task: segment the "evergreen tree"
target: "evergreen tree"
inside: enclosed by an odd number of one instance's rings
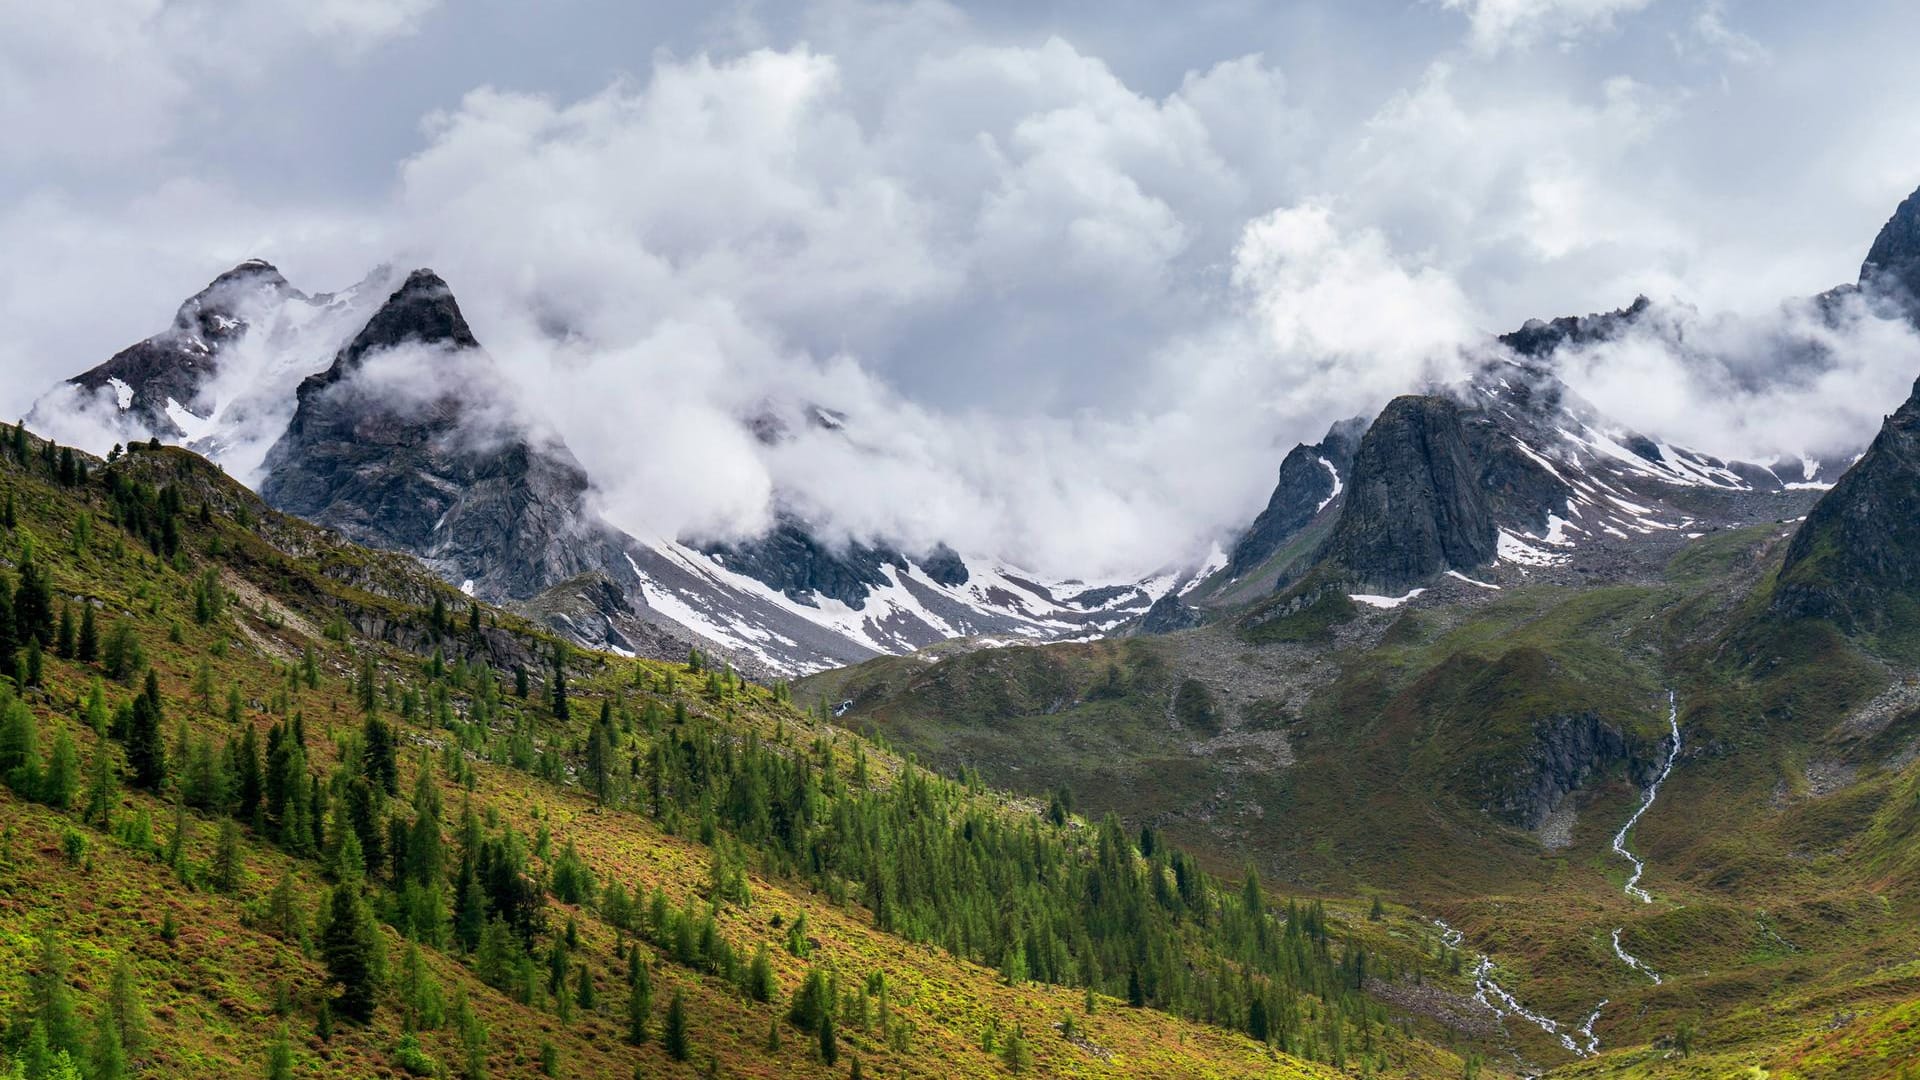
[[[102,742],[96,744],[82,817],[83,822],[94,825],[102,831],[112,831],[112,812],[118,800],[118,769],[108,745]]]
[[[283,1022],[278,1026],[274,1037],[267,1048],[265,1072],[266,1080],[293,1080],[294,1070],[294,1054],[287,1025]]]
[[[86,1048],[80,1021],[75,1011],[69,985],[69,969],[67,956],[50,930],[43,930],[40,936],[37,963],[29,979],[27,1003],[35,1031],[45,1031],[47,1051],[54,1054],[65,1053],[79,1059]]]
[[[102,652],[102,662],[107,676],[123,683],[129,681],[145,667],[146,663],[144,652],[131,619],[118,619],[107,636]]]
[[[30,551],[22,557],[18,571],[19,579],[13,597],[13,608],[16,640],[22,643],[35,640],[43,647],[52,644],[55,628],[52,591],[50,578],[47,572],[32,556]]]
[[[576,995],[575,1002],[583,1011],[591,1013],[597,1008],[597,989],[587,965],[583,962],[579,967],[576,974]]]
[[[235,893],[241,885],[243,869],[243,860],[238,826],[232,818],[226,818],[221,822],[216,849],[212,865],[210,882],[217,891],[224,893]]]
[[[652,986],[648,967],[639,955],[636,945],[629,971],[629,994],[627,1012],[627,1040],[635,1046],[646,1042],[649,1036],[648,1026],[652,1008]]]
[[[690,1048],[685,1005],[682,993],[677,987],[670,1000],[663,1031],[663,1042],[667,1052],[674,1060],[684,1062],[690,1058]]]
[[[37,796],[40,802],[64,812],[71,806],[78,783],[79,762],[77,747],[63,725],[56,733],[48,765],[41,782],[41,788]]]
[[[148,668],[145,689],[134,699],[131,722],[126,735],[126,750],[135,785],[150,791],[159,791],[166,777],[166,759],[161,730],[163,713],[157,674]]]
[[[374,712],[369,712],[363,727],[362,770],[367,780],[388,796],[398,795],[397,747],[393,729]]]
[[[127,1055],[117,1028],[109,1014],[102,1012],[96,1021],[94,1038],[88,1056],[87,1080],[124,1080],[128,1073]]]
[[[73,659],[76,647],[76,628],[70,604],[64,600],[60,604],[58,623],[54,641],[54,650],[56,655],[64,659]]]
[[[116,957],[111,977],[105,1011],[111,1019],[123,1048],[129,1056],[137,1056],[146,1048],[148,1041],[148,1021],[147,1014],[128,955],[124,951]]]
[[[1026,1039],[1023,1025],[1016,1024],[1014,1031],[1008,1035],[1002,1049],[1002,1058],[1009,1070],[1015,1073],[1022,1073],[1032,1062],[1031,1052]]]
[[[13,590],[5,573],[0,570],[0,675],[11,675],[11,662],[21,643],[16,631],[16,622],[13,603]]]
[[[84,663],[95,662],[99,653],[99,642],[93,603],[89,601],[83,601],[75,655],[78,660]]]
[[[828,1066],[836,1065],[838,1057],[838,1049],[833,1010],[830,1008],[822,1013],[818,1030],[818,1040],[821,1057]]]
[[[487,1052],[488,1032],[483,1022],[473,1010],[463,988],[457,995],[454,1008],[455,1024],[459,1034],[463,1053],[462,1080],[487,1080]]]
[[[760,1002],[771,1001],[776,988],[770,957],[765,943],[761,942],[757,948],[747,974],[746,987],[749,996],[754,1000]]]
[[[552,655],[552,675],[550,683],[551,710],[554,718],[563,722],[570,719],[570,711],[566,678],[566,667],[568,659],[568,650],[564,644],[555,645]]]
[[[14,699],[6,683],[0,683],[0,780],[24,797],[31,798],[38,793],[41,783],[37,728],[31,711],[24,703]]]
[[[379,990],[377,963],[378,933],[372,916],[360,894],[357,881],[349,879],[336,884],[331,895],[328,918],[322,933],[321,945],[330,980],[341,988],[333,1001],[345,1017],[364,1023],[372,1018]]]
[[[236,818],[254,823],[262,808],[264,783],[256,730],[251,723],[243,725],[239,739],[228,742],[234,758],[232,767]]]

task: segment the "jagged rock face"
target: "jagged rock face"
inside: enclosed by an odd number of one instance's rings
[[[1537,724],[1520,774],[1495,787],[1504,789],[1489,808],[1500,818],[1526,829],[1536,828],[1570,795],[1581,788],[1592,778],[1623,761],[1633,782],[1644,787],[1659,769],[1657,759],[1644,753],[1617,728],[1592,712],[1548,719]]]
[[[1177,590],[1170,590],[1154,602],[1141,621],[1138,632],[1147,635],[1165,634],[1201,625],[1204,620],[1197,611],[1183,601]]]
[[[1562,346],[1581,346],[1611,340],[1628,330],[1652,305],[1643,294],[1626,307],[1611,312],[1578,316],[1565,316],[1546,321],[1531,319],[1518,330],[1501,336],[1499,340],[1521,356],[1537,359],[1546,358]]]
[[[1910,617],[1920,600],[1920,385],[1917,381],[1912,395],[1885,423],[1869,449],[1814,506],[1790,543],[1775,592],[1773,611],[1781,616],[1828,618],[1848,630],[1879,630],[1901,617]]]
[[[90,392],[107,388],[120,395],[121,409],[147,430],[164,439],[179,439],[185,434],[169,413],[168,401],[191,410],[198,405],[204,384],[217,370],[216,354],[224,345],[245,335],[250,327],[244,311],[290,299],[305,300],[270,263],[251,259],[221,274],[181,305],[168,329],[119,352],[105,362],[67,381]]]
[[[1904,199],[1878,234],[1863,263],[1860,273],[1860,284],[1873,285],[1887,292],[1897,294],[1907,305],[1911,314],[1920,318],[1920,189]]]
[[[1481,487],[1458,404],[1444,397],[1404,396],[1391,402],[1364,435],[1355,455],[1351,483],[1342,515],[1320,558],[1335,563],[1354,583],[1394,593],[1442,570],[1474,568],[1491,560],[1497,551],[1497,537],[1492,508]]]
[[[945,544],[939,544],[920,561],[920,569],[932,580],[942,585],[953,587],[964,585],[970,578],[969,570],[960,555]]]
[[[1281,548],[1333,501],[1351,473],[1353,456],[1367,425],[1365,418],[1357,417],[1334,424],[1320,444],[1298,444],[1282,461],[1275,489],[1266,507],[1234,545],[1227,564],[1228,573],[1236,577],[1260,565]]]
[[[564,446],[535,444],[522,430],[476,431],[463,377],[449,378],[431,390],[398,392],[394,385],[357,378],[375,355],[401,345],[416,346],[446,360],[479,348],[448,287],[431,271],[414,271],[326,370],[303,381],[289,430],[268,454],[262,496],[277,508],[337,529],[359,543],[414,553],[451,581],[471,581],[474,592],[490,599],[519,599],[609,560],[596,557],[596,547],[606,544],[582,512],[588,478]],[[449,362],[449,370],[470,371]]]
[[[743,542],[714,544],[707,549],[726,568],[751,577],[779,590],[799,603],[814,604],[816,596],[828,597],[855,608],[862,606],[872,589],[889,584],[882,567],[890,565],[905,570],[908,560],[889,548],[850,543],[838,551],[819,542],[803,523],[786,518],[763,536]]]

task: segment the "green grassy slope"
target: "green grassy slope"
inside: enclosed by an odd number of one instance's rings
[[[1540,1033],[1508,1021],[1516,1051],[1538,1064],[1587,1076],[1894,1076],[1910,1049],[1919,899],[1920,690],[1902,697],[1904,655],[1892,639],[1850,641],[1822,622],[1779,623],[1764,616],[1787,527],[1770,525],[1713,534],[1684,548],[1656,579],[1634,585],[1511,588],[1458,606],[1381,613],[1307,609],[1273,618],[1269,601],[1222,625],[1166,638],[974,653],[929,663],[896,657],[803,681],[800,698],[855,701],[845,720],[943,767],[977,767],[989,782],[1037,793],[1070,784],[1081,805],[1152,823],[1219,864],[1256,851],[1269,871],[1306,887],[1345,892],[1382,888],[1446,919],[1498,962],[1501,981],[1535,1009],[1574,1025],[1602,998],[1599,1056],[1580,1060]],[[1570,795],[1564,847],[1516,827],[1504,808],[1531,783],[1548,731],[1592,715],[1629,748]],[[1663,747],[1667,687],[1678,693],[1686,751],[1629,843],[1647,862],[1648,905],[1622,893],[1630,865],[1609,848]],[[1222,699],[1237,690],[1241,729],[1284,734],[1285,750],[1261,758],[1220,749],[1229,739],[1181,722],[1170,705],[1187,678],[1201,679]],[[1609,938],[1617,928],[1624,946],[1665,977],[1658,987],[1617,960]]]
[[[283,1051],[295,1076],[849,1076],[1208,1076],[1458,1076],[1472,1043],[1360,991],[1371,974],[1411,980],[1444,971],[1427,929],[1404,910],[1333,901],[1319,911],[1253,907],[1157,842],[1152,852],[1083,818],[1051,824],[1035,802],[946,781],[728,674],[572,651],[510,613],[476,607],[402,558],[366,551],[269,511],[203,461],[179,450],[142,450],[78,479],[31,442],[24,463],[0,451],[0,567],[9,590],[32,578],[76,626],[23,649],[0,702],[0,755],[13,755],[0,798],[0,1054],[37,1080],[63,1043],[86,1076],[117,1075],[97,1033],[145,1033],[122,1054],[132,1075],[263,1076]],[[161,703],[162,783],[144,790],[136,777],[148,670]],[[370,1019],[358,1022],[341,994],[342,958],[377,958]],[[258,810],[246,810],[240,747],[281,746]],[[144,1025],[110,1022],[116,968],[142,1004]],[[788,1018],[814,974],[835,987],[802,1025]],[[382,730],[394,739],[392,795],[381,793]],[[336,916],[345,895],[372,916],[372,931]],[[78,624],[91,609],[98,648],[83,657]],[[683,1055],[668,1016],[677,997],[685,1020]],[[74,782],[46,783],[70,749]],[[564,719],[555,705],[556,670],[569,685]],[[295,806],[318,807],[320,842]]]

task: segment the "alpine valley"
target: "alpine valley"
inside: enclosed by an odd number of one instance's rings
[[[1536,321],[1477,345],[1464,380],[1418,387],[1284,455],[1271,498],[1220,551],[1126,580],[1043,580],[1012,554],[833,536],[790,508],[757,538],[641,537],[614,526],[560,429],[517,410],[446,279],[382,268],[338,294],[304,293],[267,262],[246,261],[182,302],[171,325],[48,391],[0,453],[0,1012],[13,1076],[606,1076],[1913,1077],[1920,1059],[1920,389],[1843,453],[1793,460],[1727,461],[1613,420],[1569,387],[1569,358],[1625,342],[1685,343],[1686,313],[1641,297],[1610,313]],[[1787,367],[1814,372],[1830,361],[1827,330],[1920,324],[1920,192],[1875,238],[1856,281],[1783,305],[1800,331],[1767,342]],[[756,439],[859,438],[865,418],[833,401],[775,400],[736,421]],[[98,456],[41,435],[74,413],[102,418],[121,444]]]

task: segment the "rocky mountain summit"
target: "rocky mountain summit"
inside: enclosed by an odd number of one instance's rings
[[[1866,453],[1810,511],[1788,549],[1771,606],[1782,616],[1827,618],[1848,630],[1878,631],[1887,628],[1896,616],[1913,612],[1920,603],[1920,381],[1912,394],[1886,421]]]
[[[293,303],[312,305],[315,301],[292,287],[276,268],[262,260],[248,260],[223,273],[180,305],[168,329],[126,348],[103,363],[68,381],[86,391],[112,393],[118,408],[163,439],[184,440],[197,419],[193,411],[208,408],[201,391],[216,371],[215,354],[251,331],[257,312]]]
[[[504,384],[444,279],[423,268],[401,279],[383,270],[341,294],[302,294],[268,263],[251,260],[231,269],[182,305],[173,325],[42,399],[46,411],[83,410],[130,440],[157,437],[201,451],[253,485],[277,508],[334,528],[360,544],[414,554],[444,579],[482,598],[518,606],[586,645],[676,657],[697,643],[759,676],[803,672],[953,639],[1043,641],[1108,633],[1142,616],[1157,599],[1194,575],[1163,574],[1141,581],[1044,581],[1022,570],[939,546],[912,556],[879,539],[827,540],[801,517],[786,512],[764,536],[700,543],[634,537],[604,520],[590,506],[591,480],[563,441],[502,397]],[[843,431],[849,417],[812,404],[796,422],[823,433]],[[763,441],[789,437],[788,422],[770,414],[743,418],[744,427]]]
[[[1902,202],[1877,235],[1861,267],[1859,279],[1863,288],[1870,285],[1897,296],[1906,304],[1911,315],[1920,319],[1920,190],[1916,190]]]
[[[1236,578],[1262,564],[1340,496],[1351,473],[1354,455],[1369,422],[1362,416],[1335,423],[1319,443],[1296,445],[1282,461],[1275,489],[1266,507],[1233,545],[1226,568],[1227,574]]]
[[[1333,534],[1319,557],[1348,570],[1355,585],[1364,591],[1393,593],[1444,570],[1476,567],[1493,560],[1497,550],[1497,532],[1487,492],[1481,483],[1479,465],[1469,447],[1460,405],[1444,397],[1408,396],[1392,400],[1368,429],[1353,459],[1353,485]]]
[[[294,414],[285,434],[267,455],[261,495],[279,509],[337,529],[360,544],[416,553],[443,577],[488,600],[521,600],[584,571],[619,566],[616,537],[586,510],[587,475],[558,439],[540,439],[519,425],[482,414],[471,388],[498,382],[486,377],[490,365],[445,282],[430,270],[416,270],[401,284],[327,369],[301,382]],[[396,355],[404,357],[404,370],[389,370]]]
[[[1270,503],[1234,546],[1225,569],[1187,599],[1205,609],[1257,600],[1253,589],[1285,591],[1319,567],[1360,596],[1392,599],[1443,574],[1481,574],[1490,589],[1503,574],[1615,573],[1668,551],[1674,539],[1755,521],[1792,518],[1839,478],[1854,455],[1792,461],[1724,461],[1616,423],[1572,391],[1557,371],[1561,355],[1645,336],[1659,344],[1683,337],[1685,323],[1643,295],[1616,311],[1530,322],[1488,344],[1475,371],[1463,382],[1392,400],[1372,422],[1342,421],[1320,444],[1296,446],[1285,458]],[[1789,567],[1800,567],[1777,602],[1783,610],[1844,612],[1852,602],[1817,581],[1822,552],[1840,544],[1863,547],[1867,577],[1902,588],[1900,574],[1881,553],[1901,549],[1895,525],[1877,519],[1898,512],[1903,408],[1837,499],[1852,498],[1847,537],[1837,534],[1842,512],[1826,509],[1810,520]],[[1857,318],[1862,301],[1868,318],[1920,317],[1920,191],[1901,203],[1874,241],[1856,281],[1796,304],[1813,319]],[[1826,346],[1812,339],[1775,342],[1801,360],[1818,363]]]

